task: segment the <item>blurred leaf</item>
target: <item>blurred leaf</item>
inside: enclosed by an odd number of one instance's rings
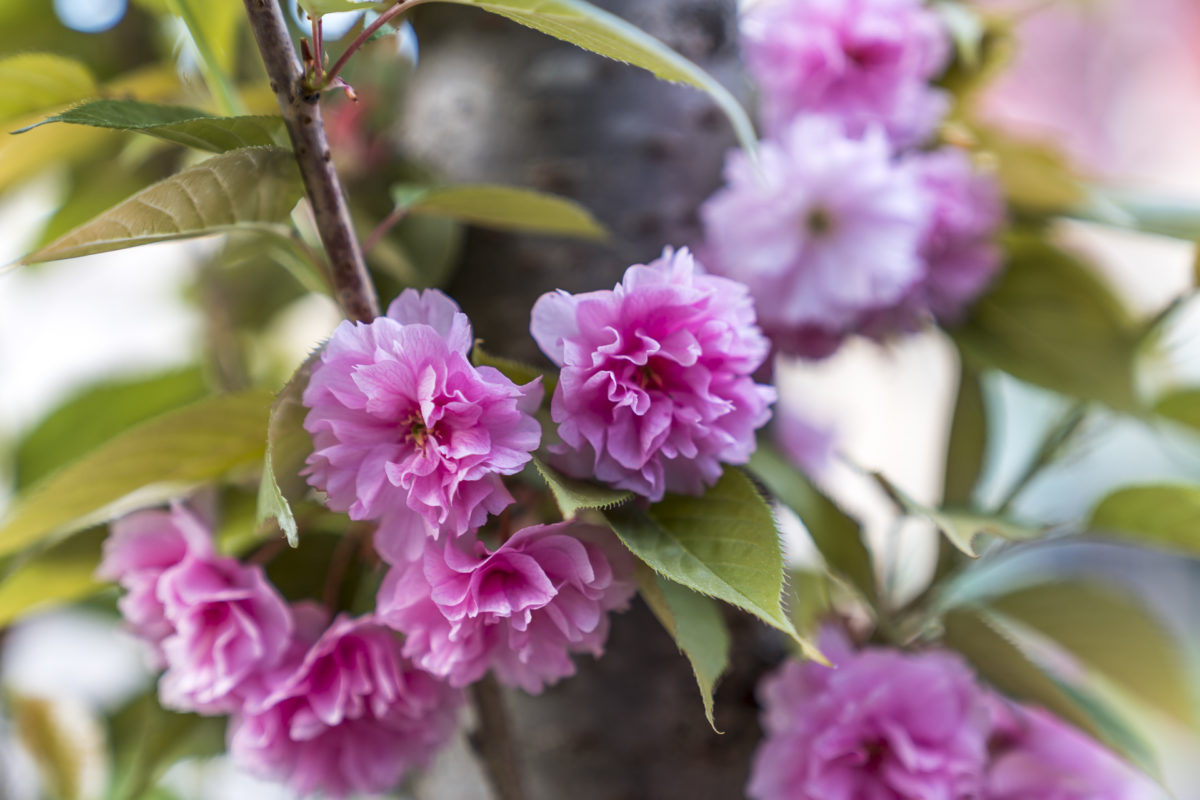
[[[291,153],[283,149],[254,147],[235,150],[212,158],[153,185],[44,248],[26,257],[25,264],[56,260],[122,249],[155,242],[208,235],[245,226],[283,223],[304,192],[299,173]]]
[[[1134,380],[1134,368],[1140,337],[1127,309],[1113,292],[1077,258],[1028,232],[1008,238],[1008,265],[993,288],[976,304],[968,322],[954,333],[961,350],[974,367],[993,366],[1022,380],[1075,397],[1098,400],[1117,410],[1137,410],[1139,403]]]
[[[847,515],[832,501],[817,490],[808,479],[773,446],[761,441],[748,466],[752,474],[761,481],[774,496],[798,515],[829,569],[847,578],[872,605],[878,598],[875,574],[871,556],[863,541],[860,525]]]
[[[34,757],[49,794],[58,800],[85,800],[96,797],[97,785],[102,786],[107,776],[108,764],[104,732],[98,721],[81,705],[60,700],[9,694],[9,704],[19,738]]]
[[[1065,211],[1066,216],[1110,226],[1191,241],[1200,240],[1200,199],[1182,198],[1168,198],[1143,192],[1098,188],[1092,188],[1084,200]]]
[[[791,599],[788,605],[791,618],[800,634],[812,640],[818,639],[821,625],[829,616],[832,610],[831,583],[830,575],[822,571],[792,570],[788,582]]]
[[[369,9],[379,4],[378,0],[299,0],[301,6],[309,15],[317,17],[332,13],[355,11]]]
[[[1081,179],[1067,163],[1065,156],[1050,143],[1029,141],[1011,137],[996,130],[984,128],[976,130],[979,149],[992,157],[996,163],[998,179],[1009,202],[1019,210],[1047,213],[1054,213],[1083,201],[1087,195]]]
[[[1049,672],[996,616],[976,609],[958,608],[949,612],[944,619],[945,643],[965,656],[982,678],[1013,699],[1042,707],[1110,746],[1151,775],[1158,774],[1151,749],[1117,714],[1091,693]]]
[[[593,239],[607,239],[608,233],[587,209],[568,199],[528,189],[501,185],[471,184],[444,186],[426,186],[403,184],[393,188],[393,199],[399,209],[405,209],[408,214],[440,216],[486,228]]]
[[[195,46],[199,61],[198,65],[217,104],[226,114],[232,115],[241,112],[241,103],[231,78],[236,64],[236,40],[244,11],[242,3],[235,0],[167,0],[167,4],[173,14],[182,19]]]
[[[473,348],[471,354],[472,363],[477,367],[488,366],[496,369],[518,385],[525,385],[541,377],[544,397],[552,396],[557,384],[556,376],[543,371],[534,366],[510,359],[493,355],[483,350],[477,343]]]
[[[260,525],[268,519],[274,519],[292,547],[299,545],[299,533],[291,505],[292,501],[300,499],[307,491],[307,484],[300,474],[313,447],[311,438],[302,425],[307,411],[301,399],[314,367],[320,360],[320,350],[317,350],[301,365],[273,402],[268,425],[267,446],[258,499],[257,519]]]
[[[178,496],[195,485],[221,477],[236,468],[257,464],[263,459],[270,395],[259,390],[211,397],[130,428],[20,495],[0,530],[0,555],[16,552],[52,534],[76,531],[135,507],[150,505]]]
[[[90,70],[82,63],[73,59],[49,53],[22,53],[0,58],[0,119],[7,120],[26,114],[76,101],[93,94],[98,90]]]
[[[0,629],[30,614],[86,597],[102,589],[104,584],[93,576],[101,557],[102,544],[107,534],[107,528],[96,528],[18,560],[17,564],[0,579]]]
[[[564,519],[568,520],[576,518],[581,509],[611,509],[629,501],[633,496],[633,492],[613,489],[601,485],[565,476],[534,457],[533,464],[550,489],[562,513]]]
[[[706,717],[711,727],[718,733],[714,719],[713,694],[718,681],[728,668],[731,643],[730,635],[720,609],[715,600],[657,575],[643,564],[639,563],[638,579],[643,597],[655,615],[690,662],[700,691]]]
[[[133,700],[114,715],[110,723],[110,739],[114,748],[114,785],[107,800],[144,800],[167,768],[183,758],[216,756],[225,752],[225,736],[226,718],[222,716],[205,717],[171,712],[161,708],[153,691]]]
[[[934,509],[918,502],[880,473],[872,473],[871,476],[896,505],[910,515],[926,519],[931,523],[957,548],[972,559],[979,555],[975,545],[976,538],[983,535],[1016,541],[1028,540],[1037,538],[1039,531],[1012,522],[1002,518],[960,509]]]
[[[985,34],[988,27],[976,8],[954,0],[934,0],[930,7],[939,16],[955,47],[957,60],[967,69],[974,70],[980,65]]]
[[[51,168],[82,163],[94,158],[106,148],[120,144],[120,134],[114,131],[77,126],[50,126],[22,136],[0,135],[0,193]],[[150,100],[158,99],[177,92],[179,88],[179,78],[170,66],[143,69],[106,84],[101,90],[109,95],[137,97]],[[12,120],[12,127],[21,127],[38,122],[45,113]]]
[[[1191,677],[1183,643],[1175,640],[1159,619],[1137,599],[1112,587],[1076,581],[1065,581],[1029,586],[989,600],[989,605],[1008,617],[1049,638],[1082,662],[1146,703],[1189,725],[1196,722],[1196,699],[1191,688]]]
[[[147,377],[102,382],[82,389],[46,417],[19,442],[15,455],[17,489],[27,487],[59,467],[76,459],[132,425],[200,398],[207,392],[203,371],[197,366]]]
[[[372,267],[396,279],[402,288],[412,286],[420,288],[444,285],[453,272],[461,251],[464,227],[452,219],[428,216],[413,216],[401,220],[389,235],[381,239],[368,254]]]
[[[68,183],[63,187],[59,206],[39,234],[33,246],[39,248],[57,239],[160,178],[161,174],[154,173],[144,164],[133,167],[117,155],[105,158],[98,153],[96,158],[69,167],[70,173]]]
[[[253,116],[217,117],[196,109],[126,100],[100,99],[73,107],[13,133],[24,133],[50,123],[62,123],[143,133],[171,142],[215,153],[257,146],[291,147],[283,118],[275,116]]]
[[[782,607],[783,565],[778,532],[770,508],[749,479],[739,469],[729,467],[715,486],[699,497],[669,494],[646,511],[634,503],[604,512],[612,528],[635,555],[661,575],[705,595],[716,597],[743,609],[796,640],[807,656],[825,662],[817,648],[799,635]]]
[[[1200,433],[1200,389],[1190,388],[1175,391],[1160,398],[1155,404],[1154,412],[1161,416],[1189,427]]]
[[[945,505],[966,507],[971,505],[973,493],[983,469],[987,440],[987,423],[982,384],[978,373],[963,363],[948,446],[944,480],[943,501]]]
[[[1150,485],[1122,488],[1104,497],[1092,512],[1088,525],[1090,530],[1130,541],[1135,544],[1164,547],[1185,552],[1194,557],[1200,556],[1200,486],[1180,484],[1176,485]]]
[[[604,56],[648,70],[661,79],[690,85],[705,91],[728,116],[742,147],[751,153],[757,152],[757,137],[753,125],[738,101],[727,89],[697,66],[656,39],[623,19],[581,0],[443,0],[448,2],[480,8]]]

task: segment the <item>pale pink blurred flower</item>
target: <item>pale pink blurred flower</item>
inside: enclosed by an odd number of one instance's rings
[[[410,770],[426,766],[455,730],[462,694],[410,663],[400,652],[400,643],[392,632],[376,623],[373,618],[339,618],[321,634],[320,619],[312,608],[296,609],[300,632],[293,644],[292,661],[266,678],[267,695],[233,717],[229,735],[229,751],[238,764],[261,776],[283,781],[299,794],[319,793],[335,799],[355,793],[381,793],[395,788]]]
[[[859,135],[874,126],[881,126],[900,147],[918,144],[932,134],[949,106],[946,94],[929,86],[947,65],[950,52],[949,37],[940,19],[919,0],[763,0],[749,8],[741,22],[743,54],[760,90],[760,110],[769,133],[779,133],[801,115],[817,113],[839,118],[851,135]]]
[[[742,151],[732,152],[726,164],[726,184],[701,207],[706,237],[704,257],[712,272],[746,283],[755,301],[759,322],[780,352],[818,358],[830,354],[845,336],[858,331],[867,313],[899,303],[921,280],[926,270],[920,251],[932,210],[930,200],[913,165],[894,159],[890,144],[877,128],[860,137],[848,136],[835,120],[811,117],[801,119],[761,146],[761,175]]]
[[[563,370],[552,402],[552,415],[563,443],[553,451],[566,456],[559,465],[578,476],[594,478],[659,501],[666,491],[699,494],[719,479],[724,464],[745,464],[755,447],[754,431],[767,422],[775,395],[773,388],[755,383],[752,376],[767,357],[768,345],[756,323],[754,305],[744,285],[706,273],[687,250],[668,250],[650,265],[632,265],[615,289],[573,295],[563,292],[544,294],[533,307],[531,331],[540,348]]]
[[[837,669],[791,660],[765,681],[760,688],[766,737],[755,757],[748,795],[757,800],[958,800],[981,796],[991,721],[985,696],[959,657],[943,651],[911,653],[875,648],[854,652],[844,640],[825,633],[820,646]]]
[[[391,569],[380,591],[376,610],[381,620],[405,634],[404,652],[420,666],[460,687],[479,680],[490,668],[501,682],[536,694],[547,684],[575,673],[569,653],[588,652],[599,658],[608,633],[608,612],[625,607],[634,592],[632,558],[608,530],[582,524],[559,523],[529,527],[517,532],[494,552],[478,542],[471,552],[461,552],[453,542],[443,546],[429,541],[421,558],[409,564]]]
[[[494,368],[472,366],[466,354],[471,345],[471,327],[454,302],[440,292],[407,290],[390,306],[388,314],[367,324],[343,322],[335,331],[311,377],[302,399],[310,410],[304,425],[313,436],[314,451],[308,460],[308,482],[327,493],[329,506],[356,519],[382,520],[380,538],[386,550],[404,550],[410,540],[445,533],[456,537],[478,526],[513,501],[499,477],[521,471],[540,441],[540,427],[532,414],[542,399],[540,383],[518,386]]]
[[[983,800],[1144,800],[1161,796],[1152,780],[1136,771],[1098,743],[1043,709],[1016,705],[995,697],[992,710],[998,724],[991,746],[993,757],[988,770]]]

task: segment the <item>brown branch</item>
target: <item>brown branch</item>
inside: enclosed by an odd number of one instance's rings
[[[502,689],[494,677],[489,674],[469,688],[471,698],[477,718],[477,728],[470,740],[483,763],[486,775],[498,800],[521,800],[525,798],[514,738]]]
[[[334,168],[319,105],[319,94],[307,86],[305,75],[294,48],[278,0],[244,0],[245,5],[261,56],[288,130],[316,221],[317,228],[331,264],[331,277],[336,297],[346,316],[354,320],[367,321],[379,315],[379,305],[352,222],[342,186]]]

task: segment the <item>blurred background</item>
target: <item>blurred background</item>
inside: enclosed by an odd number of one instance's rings
[[[980,0],[980,6],[1017,15],[1012,65],[989,89],[982,106],[988,118],[1012,131],[1056,143],[1078,170],[1113,186],[1144,189],[1200,203],[1200,4],[1193,0]],[[16,445],[48,411],[85,386],[196,364],[207,324],[194,298],[200,269],[219,245],[201,241],[154,246],[39,266],[0,268],[0,473],[11,469]],[[804,415],[832,432],[834,448],[854,463],[881,471],[920,501],[936,504],[959,371],[954,348],[934,331],[884,347],[856,339],[825,362],[788,365],[782,377],[786,394]],[[99,611],[50,611],[10,629],[0,644],[0,684],[23,696],[54,698],[56,713],[70,716],[83,746],[104,747],[95,718],[146,689],[153,678],[136,643],[119,631],[117,619]],[[49,50],[77,55],[107,78],[170,51],[184,83],[201,84],[186,32],[156,28],[147,3],[101,0],[0,0],[0,57],[19,51]],[[1079,517],[1114,487],[1141,479],[1200,478],[1200,458],[1174,432],[1145,421],[1096,419],[1065,457],[1019,495],[1012,510],[1023,521],[1050,523]],[[1006,560],[1003,579],[1028,580],[1044,574],[1103,574],[1136,587],[1186,640],[1200,685],[1200,566],[1193,562],[1109,545],[1075,544],[1042,549],[1035,558]],[[154,170],[154,154],[114,149],[109,172],[82,173],[69,163],[27,176],[0,143],[0,264],[10,264],[44,239],[46,228],[89,217],[89,209],[62,209],[62,202],[78,180],[107,182],[117,197],[133,189],[124,172]],[[1184,242],[1072,223],[1061,225],[1060,238],[1087,252],[1136,311],[1149,317],[1194,286],[1195,248]],[[892,508],[874,486],[835,457],[820,483],[863,520],[888,577],[901,593],[919,591],[933,570],[934,533],[917,522],[895,527]],[[980,495],[995,501],[1010,487],[1049,426],[1064,412],[1064,400],[1012,379],[990,376],[986,385],[993,443]],[[254,370],[294,364],[337,325],[337,308],[319,296],[298,292],[281,300]],[[178,800],[284,799],[288,793],[241,775],[220,760],[176,766],[164,783]],[[1193,301],[1174,315],[1165,332],[1166,356],[1142,377],[1151,386],[1200,384],[1200,307]],[[1171,722],[1139,708],[1146,732],[1163,755],[1168,786],[1178,798],[1200,797],[1200,741]],[[31,800],[38,797],[36,772],[5,721],[0,719],[0,799]],[[419,797],[472,797],[482,791],[460,744],[413,792]],[[811,557],[800,535],[791,540],[797,562]],[[11,490],[12,476],[0,477],[0,513]],[[354,132],[353,110],[331,119]],[[417,56],[414,41],[397,46],[409,63]]]

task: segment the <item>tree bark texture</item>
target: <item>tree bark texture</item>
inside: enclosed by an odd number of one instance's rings
[[[450,292],[462,305],[491,352],[529,360],[542,359],[528,332],[529,309],[540,294],[559,288],[574,292],[612,287],[629,264],[654,260],[665,245],[693,245],[701,239],[697,207],[719,185],[722,162],[735,140],[728,122],[706,95],[692,88],[663,83],[644,71],[610,61],[470,8],[422,7],[415,20],[423,51],[400,121],[404,149],[452,181],[490,181],[528,186],[571,197],[591,209],[615,236],[609,245],[471,231]],[[707,726],[691,668],[650,612],[637,600],[631,612],[616,616],[604,659],[577,658],[579,673],[536,697],[507,693],[528,800],[730,800],[743,797],[752,751],[760,736],[754,697],[755,682],[783,653],[777,638],[743,615],[729,614],[734,636],[733,668],[717,693],[718,736]],[[747,93],[737,57],[734,0],[602,0],[598,4],[645,29],[696,62],[744,97]]]

